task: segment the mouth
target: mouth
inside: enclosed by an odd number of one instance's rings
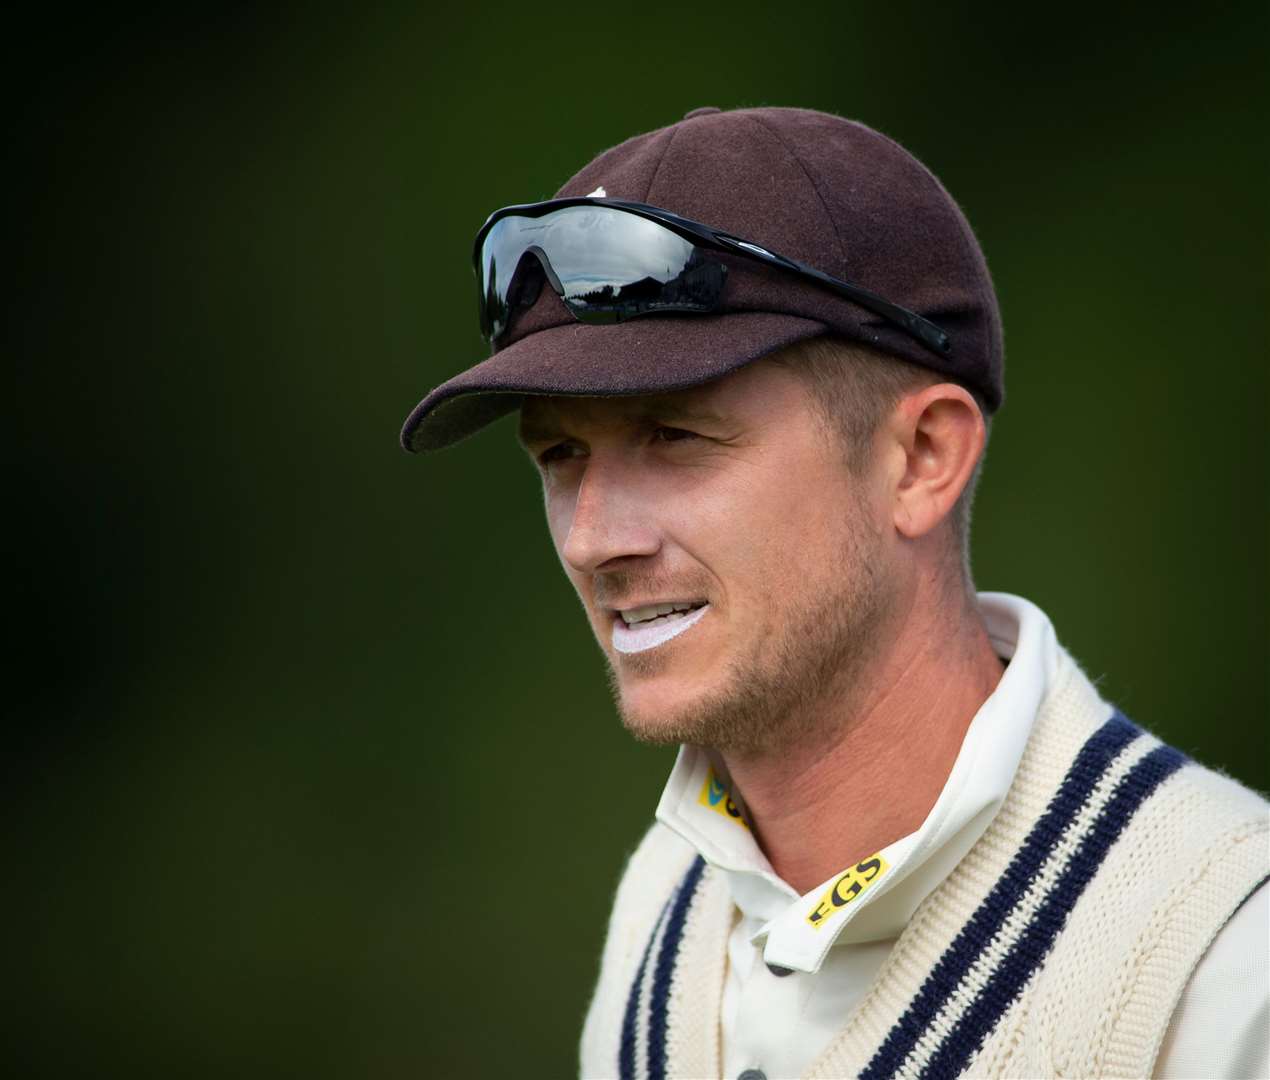
[[[617,652],[626,654],[642,652],[662,645],[694,626],[709,610],[709,603],[703,600],[677,600],[619,609],[613,613],[612,644]]]

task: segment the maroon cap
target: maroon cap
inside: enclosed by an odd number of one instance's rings
[[[984,257],[963,213],[934,175],[893,140],[855,121],[807,109],[769,107],[726,111],[696,108],[678,123],[630,139],[596,157],[561,188],[556,197],[595,195],[646,203],[723,230],[857,285],[934,322],[951,340],[947,353],[936,353],[874,313],[805,279],[741,258],[720,256],[730,269],[720,311],[708,315],[657,313],[606,326],[578,323],[551,288],[545,287],[532,307],[518,315],[492,355],[434,389],[413,409],[401,432],[402,445],[413,451],[444,448],[518,407],[526,394],[601,396],[657,393],[701,384],[797,341],[828,334],[864,343],[956,379],[978,391],[991,411],[1003,400],[1003,343],[996,298]]]

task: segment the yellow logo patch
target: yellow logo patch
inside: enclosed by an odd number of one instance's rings
[[[830,886],[807,917],[807,922],[817,928],[823,926],[831,916],[857,899],[870,885],[884,874],[889,866],[879,853],[864,860],[846,871]]]
[[[710,768],[698,799],[698,803],[732,820],[743,827],[749,828],[736,804],[729,794],[729,790],[717,776],[712,768]]]

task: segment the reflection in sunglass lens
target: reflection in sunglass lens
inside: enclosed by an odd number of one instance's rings
[[[575,205],[534,218],[514,215],[497,220],[486,236],[481,251],[481,324],[486,337],[494,340],[505,332],[515,307],[534,303],[544,275],[577,318],[588,323],[615,322],[658,311],[710,312],[718,308],[727,268],[690,242],[656,222],[611,207]]]

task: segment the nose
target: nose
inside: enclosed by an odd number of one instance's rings
[[[561,558],[577,572],[590,575],[612,561],[626,557],[655,555],[660,548],[660,536],[656,524],[655,510],[646,493],[641,490],[631,469],[618,460],[593,454],[587,462],[577,486],[566,522],[567,532],[560,549]]]

